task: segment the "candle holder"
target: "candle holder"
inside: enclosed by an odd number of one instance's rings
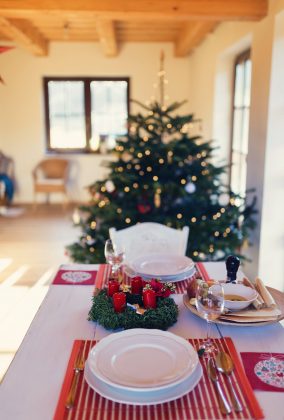
[[[126,329],[135,328],[146,328],[166,330],[177,321],[178,313],[178,307],[172,298],[166,297],[157,297],[157,301],[151,300],[150,296],[153,292],[152,290],[145,295],[145,301],[147,305],[147,296],[148,294],[148,309],[145,308],[142,313],[134,310],[136,308],[131,308],[125,302],[129,303],[128,297],[139,297],[141,301],[139,304],[140,308],[143,309],[142,295],[132,295],[129,291],[128,293],[120,292],[115,293],[111,299],[108,295],[106,287],[93,296],[93,303],[88,315],[88,320],[96,322],[108,330]],[[154,307],[156,302],[156,309]]]

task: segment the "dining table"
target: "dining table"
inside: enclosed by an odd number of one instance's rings
[[[96,322],[88,321],[88,314],[91,306],[94,293],[94,286],[101,287],[97,282],[101,264],[66,264],[59,267],[60,272],[79,272],[96,273],[97,277],[92,284],[65,282],[52,282],[47,293],[34,318],[0,385],[0,420],[44,420],[72,418],[68,410],[58,412],[58,405],[71,352],[76,340],[89,340],[97,342],[117,331],[107,330]],[[264,325],[246,326],[218,323],[212,324],[211,334],[213,338],[230,337],[239,356],[243,352],[261,352],[265,354],[280,353],[284,356],[284,328],[280,321]],[[171,295],[179,308],[178,321],[167,330],[180,337],[192,340],[206,338],[206,321],[192,313],[184,304],[184,292]],[[262,418],[269,420],[284,420],[284,392],[259,390],[255,389],[253,393],[263,413]],[[203,264],[210,277],[218,280],[226,278],[226,271],[225,262],[204,262]],[[78,415],[73,418],[97,419],[120,418],[127,419],[138,418],[126,410],[123,415],[117,416],[112,413],[111,417],[107,417],[107,411],[102,409],[88,417],[86,413],[82,416]],[[243,413],[239,412],[231,416],[221,415],[220,418],[230,418],[243,419]],[[154,411],[156,420],[161,420],[169,418],[165,412],[164,417]],[[237,275],[241,278],[243,274],[240,269]],[[177,415],[177,419],[182,417]]]

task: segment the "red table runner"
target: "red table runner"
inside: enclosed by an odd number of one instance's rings
[[[85,360],[87,359],[89,351],[96,343],[96,341],[86,340],[75,340],[73,346],[54,417],[54,420],[70,420],[74,419],[83,420],[97,420],[101,419],[108,420],[128,419],[147,420],[202,420],[206,419],[210,420],[227,419],[259,419],[263,418],[263,414],[245,374],[237,352],[231,339],[227,337],[219,339],[214,339],[216,346],[221,350],[228,352],[233,359],[236,368],[231,377],[238,395],[245,409],[240,414],[233,411],[230,415],[224,416],[220,411],[215,389],[206,372],[206,359],[203,357],[199,358],[203,369],[203,376],[197,386],[190,392],[186,395],[176,400],[166,403],[148,406],[137,406],[113,402],[101,396],[91,388],[85,382],[83,373],[80,373],[79,381],[73,408],[69,409],[65,408],[66,399],[71,385],[74,373],[74,364],[79,352],[83,351]],[[230,396],[226,379],[223,375],[220,375],[221,385],[230,402]],[[195,339],[189,339],[189,342],[197,349],[203,340]]]
[[[105,287],[111,272],[111,266],[106,264],[100,264],[99,271],[81,270],[64,270],[62,269],[57,272],[52,282],[53,285],[91,285],[95,284],[96,289],[100,289]],[[175,283],[176,287],[175,293],[179,293],[181,294],[185,292],[188,284],[191,280],[199,276],[206,280],[209,278],[203,263],[196,263],[197,270],[195,274],[189,278]],[[125,284],[130,284],[131,278],[127,274],[123,272],[123,280]]]
[[[95,286],[96,289],[100,289],[104,288],[107,284],[111,272],[111,268],[110,265],[105,264],[101,264],[98,273],[96,281]],[[187,286],[191,280],[195,278],[199,275],[203,276],[202,275],[199,266],[200,262],[196,264],[197,269],[198,269],[194,275],[189,278],[185,280],[179,281],[174,283],[176,287],[175,293],[179,294],[183,294],[186,290]],[[122,271],[123,281],[126,285],[130,285],[131,281],[131,279],[126,273]]]

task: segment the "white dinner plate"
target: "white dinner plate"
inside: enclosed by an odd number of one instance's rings
[[[195,267],[193,261],[189,258],[185,256],[176,255],[170,254],[150,254],[141,256],[135,259],[130,262],[131,268],[138,273],[151,276],[175,276],[184,273]]]
[[[162,282],[173,282],[171,283],[182,281],[187,279],[191,277],[195,274],[196,270],[195,267],[192,267],[192,268],[185,272],[177,275],[161,276],[154,276],[157,278]],[[138,275],[144,279],[147,280],[149,280],[153,278],[153,275],[149,275],[141,273],[137,273],[136,275]]]
[[[171,401],[181,397],[194,389],[200,380],[203,373],[199,360],[196,368],[192,375],[181,383],[166,389],[150,390],[146,392],[142,392],[122,389],[114,387],[102,381],[92,374],[92,373],[87,362],[84,371],[84,377],[89,386],[102,396],[115,402],[134,405],[153,405]]]
[[[132,329],[121,332],[112,334],[104,338],[95,346],[91,350],[88,357],[88,364],[92,373],[99,379],[109,385],[126,390],[139,390],[139,392],[153,390],[164,389],[180,383],[192,375],[198,363],[198,355],[190,343],[186,340],[174,334],[165,331],[146,329]]]

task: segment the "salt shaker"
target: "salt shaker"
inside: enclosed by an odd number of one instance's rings
[[[238,257],[231,255],[226,259],[227,278],[226,282],[229,283],[236,283],[237,273],[240,263],[240,261]]]

